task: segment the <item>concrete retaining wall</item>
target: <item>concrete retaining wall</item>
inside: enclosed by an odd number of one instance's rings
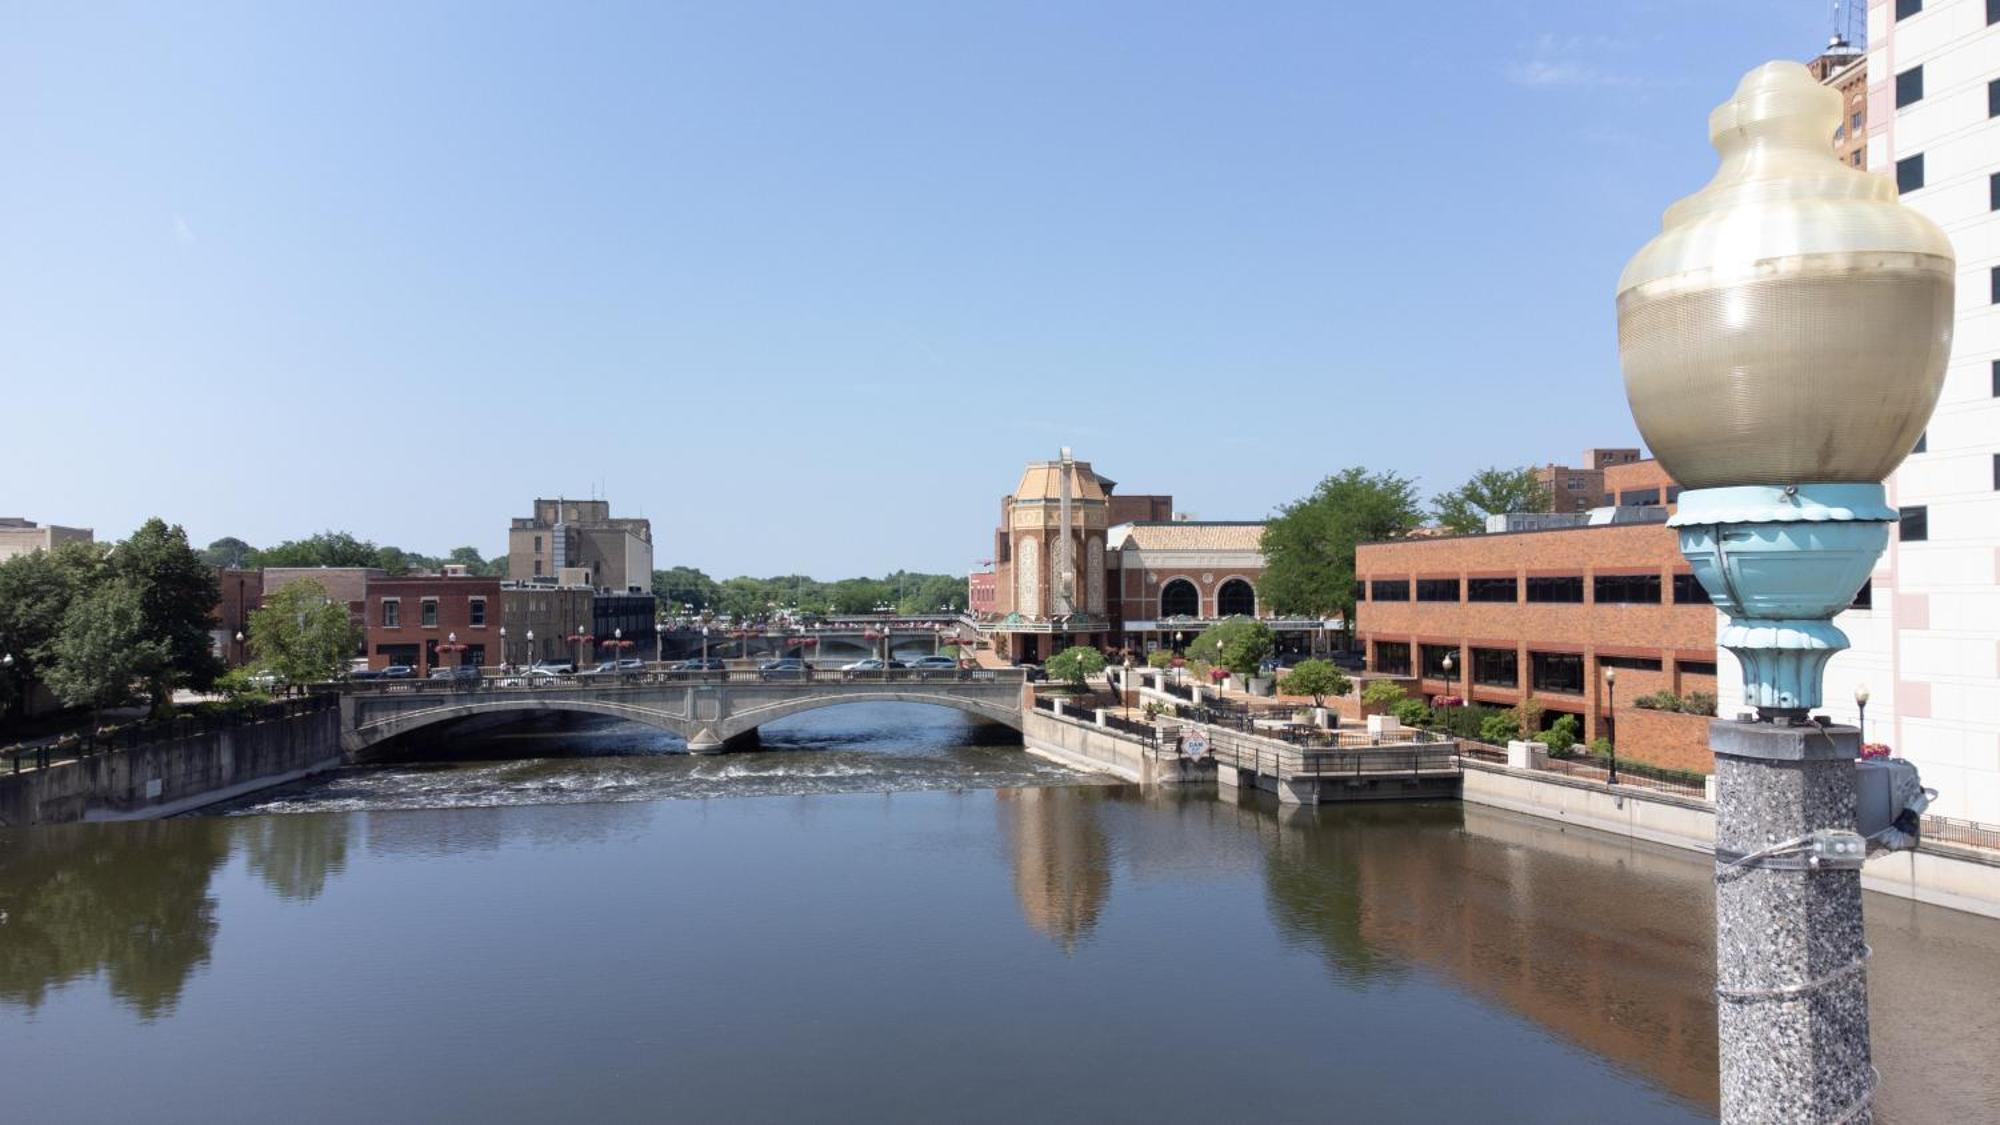
[[[1177,755],[1151,752],[1145,744],[1081,718],[1058,717],[1030,707],[1023,716],[1023,743],[1029,752],[1072,768],[1108,774],[1130,782],[1167,784],[1213,781],[1213,762],[1189,763]]]
[[[1484,762],[1464,760],[1461,795],[1466,803],[1491,807],[1712,855],[1715,811],[1710,803],[1634,788],[1614,793],[1609,786],[1562,775],[1512,769]],[[1863,889],[2000,919],[2000,859],[1975,849],[1928,843],[1919,851],[1887,853],[1869,860],[1862,874]]]
[[[17,774],[0,774],[0,826],[14,827],[80,821],[151,819],[190,810],[341,765],[339,710],[327,708],[303,714],[156,742],[134,748],[110,750],[73,762]]]

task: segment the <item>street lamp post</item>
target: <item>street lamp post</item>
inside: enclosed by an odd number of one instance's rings
[[[591,635],[580,622],[574,634],[569,638],[574,644],[575,658],[573,662],[573,670],[579,673],[583,670],[584,658],[584,646],[591,639]]]
[[[708,625],[704,624],[701,629],[702,645],[702,659],[705,666],[709,656],[709,642],[710,630]]]
[[[234,633],[234,642],[236,646],[236,663],[240,668],[244,663],[244,654],[245,634],[240,629]]]
[[[535,647],[535,634],[533,629],[525,630],[524,639],[527,650],[526,666],[531,670],[536,662]]]
[[[1448,652],[1444,656],[1442,662],[1442,668],[1444,675],[1444,695],[1448,696],[1455,695],[1453,679],[1454,657]],[[1534,732],[1523,732],[1523,738],[1531,738]]]
[[[1609,749],[1609,766],[1607,783],[1613,785],[1619,784],[1616,753],[1615,726],[1616,721],[1615,708],[1615,686],[1617,678],[1617,670],[1614,666],[1605,668],[1604,676],[1607,692],[1607,708],[1606,715],[1612,722],[1612,732],[1606,736],[1606,742]]]
[[[1683,491],[1669,526],[1711,600],[1727,617],[1717,642],[1737,656],[1755,720],[1714,720],[1718,1038],[1723,1122],[1868,1120],[1873,1094],[1860,872],[1864,843],[1856,831],[1859,730],[1819,721],[1825,664],[1849,643],[1833,621],[1868,577],[1898,519],[1882,485],[1927,425],[1941,389],[1953,327],[1955,253],[1938,226],[1898,202],[1894,181],[1844,166],[1825,142],[1844,118],[1843,98],[1793,61],[1755,67],[1708,120],[1721,167],[1703,189],[1666,210],[1661,232],[1632,258],[1617,284],[1616,309],[1625,386],[1641,436]]]
[[[503,625],[498,628],[497,632],[500,642],[501,665],[505,668],[511,663],[511,654],[508,647],[508,629]]]
[[[1857,724],[1859,731],[1859,739],[1863,746],[1867,746],[1865,715],[1866,707],[1870,698],[1869,690],[1865,684],[1860,684],[1855,688],[1854,697],[1857,708]]]

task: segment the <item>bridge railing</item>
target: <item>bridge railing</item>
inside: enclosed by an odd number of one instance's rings
[[[1019,669],[962,668],[958,669],[902,669],[855,671],[817,669],[762,671],[751,669],[701,670],[656,670],[598,673],[594,671],[566,674],[510,674],[459,679],[407,679],[342,681],[321,688],[350,695],[459,694],[647,686],[723,685],[785,685],[894,684],[946,686],[956,684],[1023,684],[1024,672]]]

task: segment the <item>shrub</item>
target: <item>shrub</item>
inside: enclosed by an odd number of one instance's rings
[[[1601,736],[1589,742],[1589,752],[1595,757],[1609,757],[1612,752],[1612,743],[1608,738]]]
[[[1157,649],[1147,655],[1146,660],[1146,665],[1151,668],[1164,670],[1172,665],[1173,655],[1171,651],[1166,649]]]
[[[240,667],[229,670],[216,680],[216,690],[232,704],[253,705],[271,701],[271,694],[266,688],[252,680],[253,671],[249,668]]]
[[[1715,694],[1707,692],[1690,692],[1683,698],[1681,710],[1688,714],[1710,716],[1715,716],[1718,702]]]
[[[1547,744],[1551,756],[1561,757],[1567,756],[1580,738],[1580,724],[1575,715],[1561,715],[1539,738]]]
[[[1311,696],[1316,706],[1324,707],[1326,696],[1345,696],[1351,688],[1351,682],[1338,668],[1327,660],[1309,659],[1299,663],[1281,680],[1280,690],[1286,695]]]
[[[1263,660],[1275,650],[1276,636],[1266,624],[1247,617],[1233,617],[1215,624],[1202,632],[1188,646],[1189,656],[1213,665],[1219,665],[1236,674],[1247,676],[1255,674]]]
[[[1677,712],[1682,711],[1682,702],[1679,697],[1665,690],[1638,696],[1634,701],[1634,706],[1641,709]]]
[[[1482,720],[1479,731],[1479,740],[1487,743],[1503,745],[1509,741],[1520,738],[1521,732],[1518,719],[1512,711],[1496,711],[1489,714]]]
[[[1391,706],[1390,712],[1399,722],[1406,726],[1417,727],[1427,727],[1432,719],[1432,713],[1422,700],[1405,697]]]
[[[1084,685],[1088,677],[1102,673],[1107,665],[1102,653],[1092,646],[1070,646],[1049,659],[1046,665],[1046,672],[1050,677],[1079,688]]]
[[[1361,696],[1362,702],[1366,705],[1388,708],[1406,698],[1407,694],[1403,686],[1395,681],[1383,679],[1378,679],[1369,682],[1364,688]]]
[[[1507,713],[1492,707],[1475,705],[1470,707],[1450,707],[1439,709],[1434,716],[1438,727],[1458,737],[1470,739],[1481,739],[1483,723],[1489,718]]]
[[[1541,730],[1545,707],[1540,701],[1530,696],[1522,698],[1512,711],[1516,729],[1522,733],[1515,736],[1521,738],[1529,737],[1529,733]]]

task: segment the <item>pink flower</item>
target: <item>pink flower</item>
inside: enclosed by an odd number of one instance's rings
[[[1892,755],[1891,747],[1882,743],[1866,743],[1861,748],[1860,757],[1865,760],[1870,759],[1886,759]]]

